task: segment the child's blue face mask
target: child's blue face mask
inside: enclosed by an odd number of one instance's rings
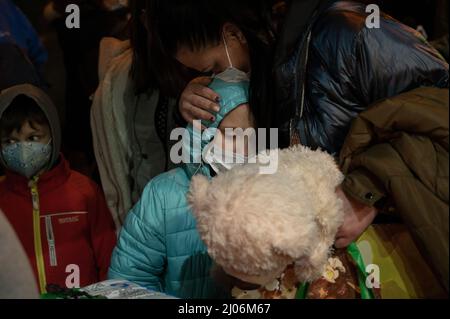
[[[49,163],[52,153],[52,149],[51,140],[46,144],[34,142],[25,142],[15,143],[7,146],[2,149],[2,155],[8,169],[17,173],[29,179],[33,177],[37,174]]]

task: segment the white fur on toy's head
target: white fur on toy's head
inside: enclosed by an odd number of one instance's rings
[[[335,189],[342,181],[342,176],[331,156],[322,152],[299,147],[279,151],[278,171],[272,175],[259,174],[258,163],[239,166],[226,173],[219,175],[210,181],[202,176],[195,176],[192,180],[190,192],[188,198],[197,221],[197,227],[211,257],[229,273],[243,280],[251,278],[251,282],[260,283],[256,278],[275,278],[287,266],[295,261],[299,280],[306,281],[312,280],[321,275],[337,230],[343,220],[341,204],[335,193]]]

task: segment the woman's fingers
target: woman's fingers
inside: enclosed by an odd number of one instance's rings
[[[213,90],[208,87],[212,80],[210,77],[199,77],[194,79],[187,85],[189,86],[187,87],[192,86],[192,91],[196,94],[204,97],[205,98],[210,100],[210,101],[218,103],[220,99],[220,96]]]
[[[198,108],[200,108],[211,113],[215,113],[219,112],[220,108],[219,107],[216,103],[212,102],[208,99],[204,98],[203,96],[197,95],[193,95],[192,97],[191,95],[190,103]]]
[[[191,123],[195,120],[194,119],[190,112],[185,110],[184,106],[183,108],[180,108],[180,112],[182,116],[187,123]]]
[[[203,100],[205,101],[203,105],[198,105],[198,107],[204,107],[205,110],[213,112],[218,112],[220,107],[219,103],[220,99],[217,93],[216,93],[211,89],[209,87],[197,84],[196,85],[192,87],[192,92],[191,96],[199,97]],[[206,105],[206,101],[208,102]]]
[[[346,230],[344,229],[344,225],[342,225],[339,229],[335,237],[335,242],[334,244],[336,248],[342,248],[347,246],[343,245],[347,242]]]
[[[213,122],[215,119],[214,115],[190,103],[189,102],[186,106],[186,111],[190,120],[189,122],[193,122],[195,120],[200,120],[209,121]]]
[[[345,237],[340,237],[336,239],[335,243],[335,247],[338,249],[346,248],[347,247],[351,244],[352,240]]]
[[[210,84],[212,80],[212,78],[208,76],[199,76],[201,77],[197,77],[190,81],[190,83],[200,84],[204,86],[206,86]]]
[[[186,121],[190,123],[194,119],[213,121],[215,117],[211,114],[219,111],[220,107],[218,103],[220,97],[214,91],[207,87],[211,80],[210,78],[206,77],[201,78],[197,78],[191,81],[187,86],[181,96],[179,104],[180,112]]]

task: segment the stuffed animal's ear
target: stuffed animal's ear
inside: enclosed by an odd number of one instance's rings
[[[301,259],[296,261],[295,266],[295,272],[298,279],[302,282],[311,282],[321,277],[326,266],[331,249],[329,245],[325,243],[320,243],[314,247],[311,255],[306,258]]]
[[[285,227],[284,231],[274,236],[272,245],[274,252],[280,255],[283,255],[295,261],[301,258],[308,257],[312,253],[311,251],[316,241],[319,241],[317,225],[306,219],[299,219],[295,220],[291,220],[290,223],[291,227]]]
[[[307,235],[313,240],[308,240],[305,238],[298,238],[295,241],[293,236],[290,240],[283,240],[276,243],[277,245],[273,247],[276,253],[286,256],[290,262],[295,261],[295,271],[298,279],[303,282],[309,282],[319,278],[323,273],[323,271],[327,263],[328,257],[330,253],[330,244],[324,242],[318,237],[312,238],[312,234]]]
[[[197,215],[207,207],[209,201],[208,198],[207,191],[210,185],[208,178],[202,175],[197,175],[192,178],[189,192],[187,197],[188,201],[192,208],[194,215]]]

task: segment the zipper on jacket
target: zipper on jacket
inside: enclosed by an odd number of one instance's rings
[[[309,48],[311,40],[312,33],[310,31],[307,36],[306,43],[305,54],[304,61],[302,67],[302,80],[301,95],[300,110],[297,109],[297,115],[301,120],[303,117],[305,101],[305,96],[306,76],[305,76],[309,59]]]
[[[53,229],[51,216],[45,216],[45,220],[46,228],[47,238],[49,249],[50,262],[50,266],[55,267],[57,266],[57,262],[56,249],[54,235]]]
[[[306,132],[301,132],[305,134],[304,135],[300,133],[298,125],[302,121],[306,121],[306,117],[304,117],[305,100],[305,96],[306,78],[305,76],[309,59],[309,48],[311,41],[312,33],[313,32],[309,31],[306,37],[305,42],[305,50],[302,54],[301,68],[300,72],[302,79],[301,77],[300,105],[296,109],[296,113],[294,118],[290,122],[290,128],[291,146],[300,144],[303,145],[307,145],[307,139]],[[295,81],[298,81],[297,77]]]
[[[45,267],[43,253],[41,237],[40,216],[40,211],[39,194],[37,185],[38,183],[39,177],[34,177],[30,182],[29,186],[31,191],[33,212],[33,222],[34,244],[36,263],[37,267],[38,277],[39,286],[41,294],[46,294],[46,280]]]

